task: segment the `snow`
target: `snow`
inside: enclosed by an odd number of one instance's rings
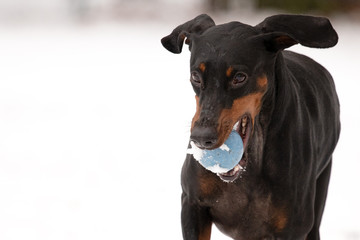
[[[216,164],[212,166],[208,166],[207,169],[212,172],[215,173],[225,173],[229,171],[229,169],[222,168],[220,165],[221,164]]]
[[[188,148],[187,152],[188,154],[192,154],[194,158],[198,161],[200,161],[202,159],[204,152],[203,150],[197,147],[193,141],[190,142],[191,148]]]
[[[225,143],[223,144],[219,147],[221,150],[229,152],[230,150],[230,149]]]
[[[188,148],[187,153],[189,154],[193,154],[194,158],[199,161],[202,158],[203,154],[203,150],[199,148],[195,145],[193,141],[190,142],[191,148]],[[229,152],[230,150],[230,149],[225,143],[223,144],[218,148],[221,149],[222,151],[226,151]]]
[[[190,143],[191,146],[192,147],[187,149],[187,154],[192,154],[195,160],[196,160],[201,164],[208,170],[214,173],[225,173],[229,171],[231,169],[223,168],[222,168],[218,162],[213,159],[211,155],[206,158],[206,162],[207,166],[204,166],[204,162],[201,161],[204,155],[204,150],[201,149],[196,146],[192,140]],[[227,151],[227,153],[230,149],[229,148],[226,144],[222,144],[219,148],[223,151]],[[208,151],[208,154],[211,154],[211,151]],[[213,164],[214,165],[209,165],[209,162]]]
[[[0,239],[161,239],[181,239],[180,216],[180,173],[188,142],[190,122],[195,109],[195,100],[188,78],[189,53],[185,50],[181,55],[173,55],[161,47],[160,38],[168,34],[178,24],[194,16],[182,16],[181,19],[164,21],[103,22],[85,25],[69,25],[1,26],[0,41]],[[360,161],[360,149],[358,143],[360,116],[358,94],[360,83],[357,78],[360,24],[335,17],[333,23],[341,38],[336,48],[321,50],[294,46],[293,50],[302,52],[315,59],[326,67],[333,74],[341,103],[342,132],[341,138],[335,153],[329,193],[321,230],[323,239],[330,240],[346,239],[351,240],[360,239],[359,203],[360,195],[358,190]],[[234,19],[254,24],[264,16],[233,16],[215,17],[216,22]],[[213,228],[213,239],[228,239]]]

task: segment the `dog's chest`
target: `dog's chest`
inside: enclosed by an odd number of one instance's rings
[[[210,213],[213,221],[221,231],[235,239],[264,239],[274,237],[276,233],[280,232],[286,227],[288,219],[287,214],[284,207],[276,207],[271,197],[271,193],[265,193],[259,189],[245,189],[237,187],[229,187],[224,190],[212,195],[205,197],[203,201],[210,205]]]

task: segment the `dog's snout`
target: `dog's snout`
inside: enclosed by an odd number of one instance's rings
[[[197,126],[192,129],[192,132],[190,137],[191,141],[193,141],[196,146],[203,149],[212,149],[216,144],[218,139],[217,134],[216,128],[214,127],[207,127]]]

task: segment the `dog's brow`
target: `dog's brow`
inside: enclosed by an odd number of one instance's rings
[[[267,75],[263,75],[263,76],[258,78],[257,80],[257,84],[259,88],[263,89],[264,87],[265,89],[268,83],[268,80],[266,76]]]
[[[231,76],[233,69],[233,67],[231,66],[227,68],[226,72],[226,76],[229,77]]]
[[[206,68],[205,63],[200,63],[199,66],[200,71],[203,73],[204,73]]]

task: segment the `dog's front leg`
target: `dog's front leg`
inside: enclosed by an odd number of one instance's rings
[[[182,198],[182,209],[181,216],[182,228],[183,236],[184,240],[210,240],[212,223],[208,208],[203,207],[199,206],[196,202],[191,200],[187,195],[183,193]]]

